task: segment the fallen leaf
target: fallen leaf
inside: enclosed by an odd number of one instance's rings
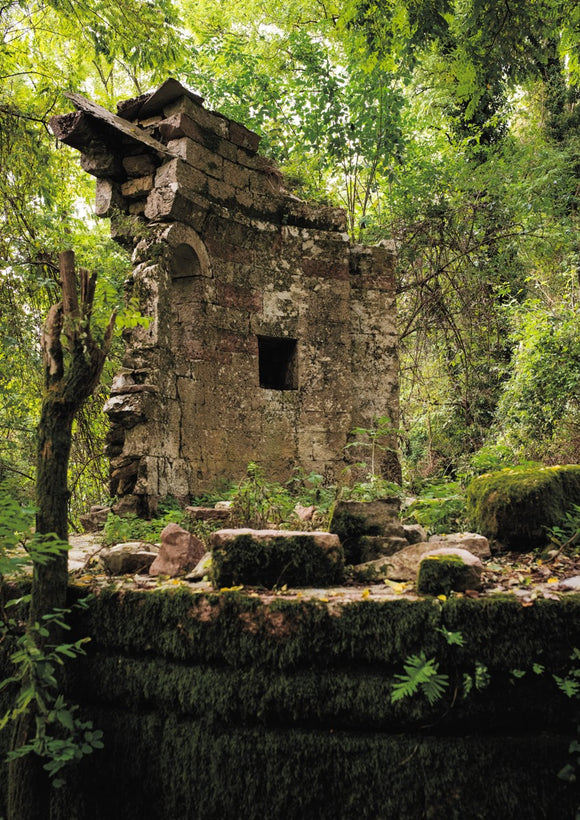
[[[384,584],[387,586],[397,594],[402,594],[409,585],[404,583],[392,581],[388,579],[384,579]]]

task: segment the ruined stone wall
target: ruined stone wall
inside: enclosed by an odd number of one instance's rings
[[[249,461],[260,461],[270,478],[287,479],[296,465],[336,478],[345,465],[345,447],[352,427],[371,427],[375,418],[388,415],[396,425],[398,412],[397,367],[392,250],[350,245],[342,210],[309,205],[284,191],[282,178],[269,161],[256,154],[259,138],[244,127],[204,108],[199,98],[171,80],[152,96],[127,103],[120,111],[139,135],[146,133],[157,145],[136,140],[115,120],[107,124],[88,111],[90,139],[63,138],[83,151],[83,166],[97,177],[97,213],[113,216],[113,230],[120,240],[135,243],[132,291],[152,320],[148,328],[138,327],[128,337],[126,355],[105,410],[113,421],[108,448],[112,466],[112,490],[128,509],[150,512],[158,499],[170,494],[184,500],[212,487],[221,479],[240,479]],[[110,129],[124,131],[113,140]]]
[[[87,608],[72,611],[72,639],[91,636],[86,653],[67,665],[67,699],[80,705],[80,716],[104,733],[104,747],[65,770],[66,786],[52,790],[51,820],[142,820],[244,818],[251,820],[351,820],[356,817],[389,820],[476,818],[509,820],[575,817],[577,785],[558,778],[557,773],[575,760],[568,751],[576,733],[576,701],[561,693],[552,676],[566,677],[573,648],[580,645],[580,596],[572,594],[558,600],[538,599],[532,607],[523,607],[517,597],[451,598],[434,606],[433,597],[415,601],[333,598],[327,605],[315,597],[266,599],[240,592],[199,593],[181,586],[152,591],[105,588],[93,597]],[[440,696],[430,703],[422,690],[394,702],[391,696],[409,658],[422,652],[437,662],[439,674],[449,676]],[[6,641],[0,647],[0,680],[13,675]],[[0,767],[0,816],[5,808],[7,765]],[[14,689],[0,691],[2,713],[13,704]],[[465,645],[448,644],[442,632],[461,633]],[[0,755],[7,751],[11,732],[0,732]],[[466,687],[480,669],[488,681]],[[73,599],[86,596],[86,586],[78,586]],[[543,675],[531,672],[541,663]]]

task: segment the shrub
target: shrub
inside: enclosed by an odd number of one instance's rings
[[[238,486],[232,495],[231,517],[236,526],[259,528],[278,525],[289,517],[295,505],[294,500],[287,489],[276,482],[271,482],[266,479],[263,469],[258,463],[250,462],[247,468],[247,476]]]
[[[430,534],[441,534],[465,530],[465,499],[464,492],[459,482],[440,481],[432,483],[426,486],[419,498],[409,505],[404,514],[403,520],[407,523],[416,523],[426,528]]]

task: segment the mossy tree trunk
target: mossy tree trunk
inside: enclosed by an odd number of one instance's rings
[[[113,314],[100,342],[94,339],[91,332],[91,317],[97,277],[79,268],[80,290],[78,294],[74,252],[68,251],[60,254],[60,275],[63,299],[51,307],[42,333],[42,347],[44,366],[44,393],[37,440],[36,529],[39,534],[54,534],[64,542],[68,537],[68,498],[67,474],[72,438],[72,428],[75,415],[98,384],[111,342],[115,318]],[[30,754],[10,762],[8,820],[46,820],[49,814],[51,784],[39,756]],[[41,650],[46,643],[58,643],[58,628],[52,627],[47,638],[40,638],[33,627],[44,615],[66,606],[68,573],[67,553],[63,551],[46,563],[34,565],[29,623],[29,628]],[[36,714],[30,709],[16,724],[12,742],[13,750],[26,743],[34,735]]]

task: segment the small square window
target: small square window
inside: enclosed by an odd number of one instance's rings
[[[258,336],[259,366],[259,375],[260,387],[275,390],[298,390],[297,353],[297,340],[293,339]]]

